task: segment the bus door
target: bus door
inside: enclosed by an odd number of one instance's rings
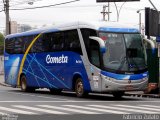
[[[85,48],[83,48],[82,47],[84,59],[88,77],[90,81],[91,90],[94,91],[101,91],[101,88],[102,84],[101,86],[102,81],[100,75],[100,70],[101,72],[100,68],[101,64],[100,60],[101,62],[100,56],[101,56],[99,43],[96,41],[92,39],[90,39],[90,36],[97,36],[97,32],[95,30],[91,29],[82,28],[81,31],[81,32],[83,39]],[[83,45],[81,46],[83,47]]]
[[[90,40],[89,45],[89,49],[86,51],[88,52],[88,56],[90,63],[89,67],[90,71],[89,73],[90,73],[89,77],[90,76],[89,80],[90,78],[90,83],[92,91],[101,91],[101,85],[102,87],[101,83],[102,85],[102,80],[100,76],[101,69],[100,71],[101,63],[101,59],[100,55],[101,56],[99,43],[97,41],[90,39],[89,42]]]

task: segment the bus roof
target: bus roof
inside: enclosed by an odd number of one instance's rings
[[[42,33],[56,32],[59,31],[75,29],[80,28],[87,28],[94,29],[98,31],[111,32],[119,32],[123,33],[121,32],[130,33],[139,33],[138,29],[137,29],[133,27],[124,25],[114,22],[104,22],[100,21],[102,22],[78,22],[66,23],[52,26],[52,27],[43,28],[39,29],[37,29],[25,32],[13,34],[8,35],[5,37],[11,39],[9,38],[20,37],[34,35]]]

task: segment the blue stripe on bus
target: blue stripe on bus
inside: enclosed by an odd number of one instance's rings
[[[112,32],[117,32],[122,33],[120,32],[131,33],[139,33],[139,30],[134,28],[115,28],[105,27],[101,27],[100,26],[99,31]]]
[[[148,76],[148,72],[143,73],[139,74],[128,75],[120,74],[110,73],[112,72],[101,71],[101,74],[105,76],[113,78],[119,80],[126,80],[124,79],[133,80],[137,80],[142,79]]]

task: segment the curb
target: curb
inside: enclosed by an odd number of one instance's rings
[[[3,83],[0,82],[0,86],[10,87],[10,85]]]

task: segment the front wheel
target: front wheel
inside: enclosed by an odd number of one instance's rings
[[[75,89],[75,90],[77,97],[85,97],[88,93],[84,91],[84,86],[81,78],[79,78],[76,80]]]

